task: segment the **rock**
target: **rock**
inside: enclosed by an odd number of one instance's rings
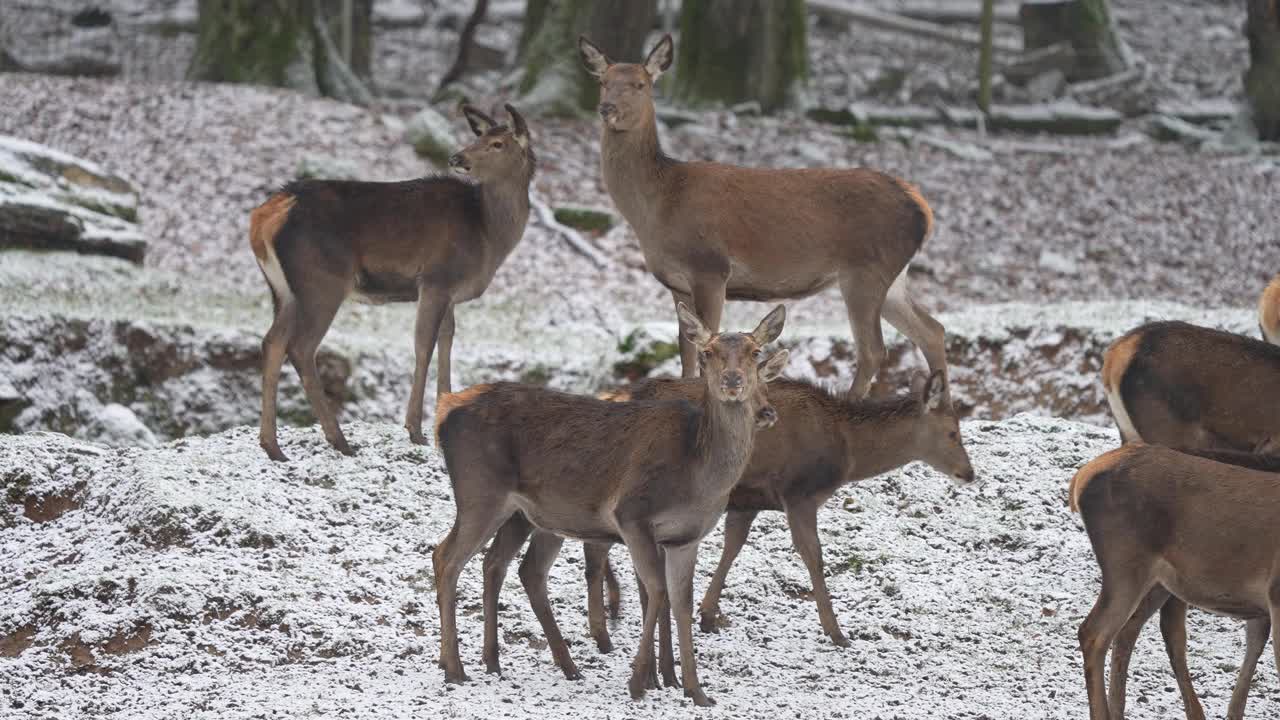
[[[122,66],[114,47],[115,37],[113,29],[109,27],[78,28],[63,41],[55,44],[56,50],[44,55],[18,58],[19,63],[31,72],[59,75],[100,77],[119,76]]]
[[[449,157],[459,145],[453,126],[448,119],[431,107],[427,106],[418,111],[406,124],[404,137],[414,148],[415,152],[442,167],[446,165]]]
[[[427,15],[423,3],[412,0],[377,0],[373,6],[373,22],[376,27],[392,29],[418,27],[426,23]]]
[[[554,210],[554,216],[556,220],[563,224],[576,229],[589,232],[603,233],[609,231],[617,222],[617,218],[609,211],[605,209],[581,206],[556,206]]]
[[[126,180],[108,173],[97,165],[44,146],[9,136],[0,136],[0,247],[24,247],[52,250],[66,250],[119,257],[141,263],[145,255],[147,242],[137,226],[137,193]]]
[[[94,420],[89,426],[82,437],[114,447],[152,447],[158,444],[156,437],[137,417],[132,410],[120,404],[112,403],[104,406],[99,410]]]
[[[1058,69],[1050,69],[1034,77],[1027,83],[1026,88],[1030,102],[1044,102],[1061,96],[1067,85],[1067,79],[1065,73]]]
[[[351,161],[327,156],[309,155],[303,156],[295,175],[296,179],[335,179],[350,180],[359,179],[362,174],[358,165]]]

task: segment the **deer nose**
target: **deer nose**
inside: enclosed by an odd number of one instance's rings
[[[741,389],[745,382],[745,377],[743,373],[739,371],[730,371],[722,374],[722,384],[725,389]]]
[[[956,474],[957,479],[958,479],[965,483],[973,483],[976,477],[975,472],[972,468],[966,470]]]
[[[606,119],[617,113],[617,106],[613,103],[603,102],[598,105],[598,111],[602,118]]]

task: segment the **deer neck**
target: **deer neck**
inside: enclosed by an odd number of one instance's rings
[[[703,396],[702,411],[697,436],[698,455],[696,476],[697,481],[708,494],[727,497],[742,475],[751,454],[756,426],[755,414],[752,402],[722,402],[713,398],[709,389]]]
[[[661,147],[656,128],[656,118],[650,113],[649,121],[638,128],[627,131],[615,131],[602,123],[601,159],[602,173],[606,188],[619,210],[643,239],[662,190],[666,171],[677,162],[666,156]]]
[[[847,454],[856,461],[849,465],[853,470],[850,480],[861,480],[875,476],[906,464],[918,458],[915,436],[915,429],[920,417],[918,412],[894,415],[878,420],[865,420],[846,423],[844,430]]]
[[[482,183],[480,189],[482,215],[486,237],[490,240],[496,259],[504,258],[522,237],[530,209],[529,194],[530,176],[514,178],[505,178],[497,181]]]

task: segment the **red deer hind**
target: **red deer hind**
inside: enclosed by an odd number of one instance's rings
[[[906,269],[933,226],[933,213],[915,186],[871,169],[762,169],[707,162],[683,162],[667,156],[658,142],[653,96],[654,84],[673,62],[673,44],[669,35],[655,46],[643,64],[614,63],[586,38],[578,39],[581,58],[588,71],[600,81],[601,159],[604,183],[616,206],[636,232],[649,271],[713,331],[717,330],[725,300],[780,300],[806,297],[838,284],[857,344],[856,373],[850,392],[855,399],[865,396],[885,356],[880,320],[882,316],[922,349],[931,371],[946,371],[944,328],[913,301],[908,291]],[[692,377],[696,370],[693,346],[680,337],[683,377]]]
[[[455,305],[479,297],[523,234],[529,211],[528,189],[537,165],[525,121],[512,106],[505,106],[512,123],[504,126],[469,105],[462,110],[478,140],[449,158],[450,168],[475,180],[441,176],[398,182],[311,180],[290,183],[251,213],[250,244],[269,286],[275,310],[274,321],[263,341],[263,394],[260,443],[273,460],[286,460],[276,437],[276,398],[279,375],[286,354],[300,375],[305,393],[329,443],[344,454],[353,453],[323,392],[314,356],[340,305],[352,294],[374,303],[416,302],[415,367],[405,423],[413,443],[425,443],[421,428],[426,378],[434,348],[439,344],[437,394],[449,392]]]

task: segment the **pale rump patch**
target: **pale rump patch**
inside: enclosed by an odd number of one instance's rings
[[[1110,451],[1096,458],[1085,465],[1073,476],[1069,484],[1069,507],[1074,512],[1079,512],[1079,500],[1093,478],[1097,475],[1114,467],[1139,447],[1141,443],[1132,443]]]
[[[1269,343],[1280,345],[1280,274],[1277,274],[1264,290],[1259,301],[1259,321],[1263,337]]]
[[[263,272],[272,291],[282,305],[292,299],[292,293],[275,251],[276,237],[287,219],[296,201],[294,196],[283,193],[278,193],[251,212],[250,223],[250,243],[258,263]]]
[[[912,201],[916,203],[923,213],[925,218],[925,230],[921,238],[921,242],[929,236],[930,236],[934,227],[934,216],[931,208],[917,187],[911,183],[898,179],[897,181],[900,186]]]
[[[1112,343],[1105,353],[1102,372],[1102,377],[1105,393],[1111,412],[1124,440],[1128,441],[1141,439],[1125,406],[1120,389],[1123,378],[1136,352],[1141,339],[1140,335],[1129,334]]]
[[[492,389],[492,384],[475,385],[455,393],[447,393],[437,399],[435,418],[435,433],[437,445],[439,445],[439,435],[440,429],[450,413],[454,410],[469,404],[478,396]]]

